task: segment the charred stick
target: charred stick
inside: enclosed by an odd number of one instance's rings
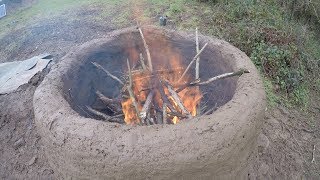
[[[127,87],[130,97],[130,98],[135,109],[137,118],[140,119],[139,116],[139,111],[137,102],[132,89],[133,84],[132,83],[132,75],[129,61],[127,58],[128,73],[129,75],[129,85]],[[142,123],[144,123],[143,121]]]
[[[142,121],[143,118],[143,120],[147,118],[147,114],[150,114],[150,109],[152,102],[153,96],[154,98],[154,91],[151,91],[148,95],[146,99],[145,103],[140,113],[140,117]]]
[[[146,51],[148,63],[149,68],[152,73],[153,69],[151,57],[148,45],[146,42],[144,35],[140,27],[139,30],[141,37],[143,41],[144,46]]]
[[[182,75],[178,81],[179,82],[182,80],[191,67],[193,63],[194,63],[204,50],[205,48],[208,44],[207,42],[202,48],[192,60],[187,67]]]
[[[125,123],[120,119],[117,118],[121,117],[125,115],[121,114],[114,116],[109,116],[103,113],[91,108],[91,107],[86,106],[86,107],[88,110],[88,111],[97,116],[101,117],[104,121],[114,122],[121,123]]]
[[[122,111],[120,102],[116,100],[111,99],[102,94],[100,91],[96,91],[96,94],[98,97],[107,107],[109,109],[114,113],[117,113]]]
[[[104,68],[99,64],[95,62],[92,62],[92,63],[96,68],[100,69],[106,73],[109,77],[117,81],[121,84],[124,85],[124,83],[117,77],[113,75],[107,70]]]
[[[183,104],[181,99],[178,94],[168,82],[166,82],[166,86],[168,87],[168,90],[171,95],[171,96],[178,105],[180,109],[181,109],[183,114],[185,114],[190,118],[192,117],[190,113]]]
[[[206,85],[218,80],[223,79],[230,77],[236,76],[240,76],[245,73],[250,73],[250,71],[245,69],[240,69],[239,71],[235,72],[222,74],[211,78],[206,81],[201,81],[203,82],[199,81],[200,82],[195,81],[190,83],[186,83],[186,84],[180,86],[176,91],[178,93],[185,89],[185,88],[195,86],[199,86]]]

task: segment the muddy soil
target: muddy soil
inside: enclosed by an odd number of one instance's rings
[[[320,121],[319,99],[312,99],[311,106],[307,112],[303,112],[293,109],[287,109],[280,105],[275,108],[269,108],[266,112],[265,122],[259,137],[258,147],[253,150],[258,155],[252,158],[251,170],[247,179],[320,179],[320,131]],[[0,179],[53,179],[54,172],[49,166],[43,152],[43,148],[41,144],[41,138],[35,130],[32,100],[34,92],[41,78],[41,77],[33,79],[35,80],[19,88],[17,92],[0,96]],[[99,37],[107,32],[113,30],[116,26],[107,23],[102,26],[98,25],[93,21],[87,21],[86,18],[77,18],[82,20],[70,21],[70,14],[65,14],[50,20],[41,20],[36,24],[20,29],[16,29],[0,40],[0,63],[10,61],[26,59],[44,52],[51,53],[54,57],[54,64],[73,47],[79,45],[88,40]],[[86,16],[82,11],[74,11],[73,15]],[[14,48],[7,46],[15,42],[18,42]],[[320,95],[316,92],[313,92],[315,98]],[[315,158],[315,162],[311,163],[313,154]],[[313,151],[314,144],[317,148]]]

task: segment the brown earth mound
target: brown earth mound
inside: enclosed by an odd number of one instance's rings
[[[63,178],[114,179],[146,179],[150,178],[167,179],[194,179],[195,177],[205,179],[212,179],[212,177],[224,178],[247,177],[248,160],[254,147],[256,147],[256,141],[264,115],[266,103],[264,89],[257,70],[248,57],[241,51],[224,41],[200,35],[200,43],[208,42],[208,50],[220,55],[220,72],[230,71],[236,71],[240,68],[247,68],[252,73],[243,75],[239,78],[230,80],[224,80],[219,83],[228,84],[226,91],[231,91],[230,101],[222,103],[220,108],[212,114],[195,118],[175,125],[131,126],[99,121],[81,116],[66,99],[66,87],[68,83],[78,82],[68,75],[76,75],[83,66],[91,59],[85,58],[88,53],[110,44],[125,34],[138,32],[137,28],[129,28],[110,33],[104,38],[88,42],[75,51],[70,53],[58,64],[51,71],[37,89],[34,96],[34,108],[36,125],[42,137],[42,141],[50,164],[58,175]],[[186,40],[195,39],[193,35],[182,32],[175,32],[145,26],[144,31],[150,36],[155,36],[162,33],[167,34],[171,37],[180,37]],[[217,64],[214,57],[208,63]]]

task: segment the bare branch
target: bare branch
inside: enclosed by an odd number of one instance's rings
[[[218,80],[220,79],[224,79],[230,77],[236,76],[240,76],[245,73],[250,73],[250,71],[245,69],[240,69],[239,71],[230,73],[226,73],[221,75],[216,76],[211,78],[206,81],[197,81],[199,82],[195,81],[190,83],[186,83],[186,84],[180,86],[178,90],[176,90],[177,93],[181,92],[183,90],[188,87],[197,86],[206,85],[213,82]]]
[[[182,80],[191,67],[193,63],[194,63],[204,50],[205,48],[208,44],[209,43],[206,43],[199,52],[198,54],[197,52],[197,54],[192,60],[187,67],[182,75],[178,81],[179,82]]]

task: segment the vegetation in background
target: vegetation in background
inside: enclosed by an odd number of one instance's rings
[[[155,13],[166,13],[179,29],[188,30],[194,30],[197,26],[205,34],[219,37],[228,41],[245,52],[252,60],[264,77],[266,91],[268,96],[269,104],[273,105],[277,103],[284,102],[288,105],[297,105],[304,108],[308,105],[310,86],[315,83],[319,79],[320,59],[320,43],[317,39],[318,34],[314,29],[318,22],[318,15],[320,8],[319,0],[312,2],[312,4],[304,5],[294,0],[281,1],[275,0],[245,0],[241,1],[231,0],[183,0],[173,1],[165,0],[159,1],[153,0],[149,0],[150,4],[160,10]],[[295,18],[302,14],[304,18]]]

